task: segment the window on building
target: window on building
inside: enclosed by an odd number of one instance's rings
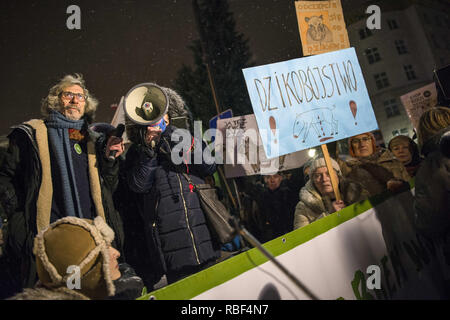
[[[403,67],[407,78],[408,80],[412,80],[417,79],[417,78],[413,69],[412,65],[404,65]]]
[[[387,19],[387,21],[388,25],[391,30],[398,29],[398,25],[396,21],[397,20],[391,19]]]
[[[435,23],[438,27],[442,27],[442,25],[441,21],[440,16],[435,16]]]
[[[372,35],[372,31],[366,27],[367,28],[361,29],[359,29],[359,33],[360,37],[361,40],[366,38]]]
[[[397,129],[392,131],[392,135],[394,136],[401,135],[399,134],[404,135],[408,135],[408,129],[406,128],[402,128],[401,130],[397,130]]]
[[[365,54],[368,60],[369,64],[372,64],[376,62],[381,60],[379,53],[377,48],[369,48],[365,50]]]
[[[376,85],[378,89],[382,89],[389,86],[390,85],[386,74],[385,72],[381,72],[383,73],[375,74],[374,76],[374,80],[375,78]]]
[[[390,118],[395,116],[400,115],[400,111],[397,103],[395,98],[391,99],[384,101],[384,107],[386,114],[387,118]],[[398,131],[397,129],[396,131]]]
[[[426,24],[430,24],[430,20],[427,14],[425,13],[423,13],[423,19]]]
[[[399,55],[408,53],[408,51],[405,44],[404,40],[395,40],[395,45],[397,50],[399,54]]]

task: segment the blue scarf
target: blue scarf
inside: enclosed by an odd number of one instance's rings
[[[62,190],[61,190],[63,199],[64,209],[66,216],[75,216],[83,218],[81,207],[75,180],[76,178],[73,165],[71,146],[69,139],[69,129],[74,129],[81,130],[85,122],[84,119],[80,120],[70,120],[60,113],[52,110],[46,121],[48,132],[50,150],[57,162],[51,164],[55,168],[54,172],[58,172],[59,174],[51,179],[60,179]]]

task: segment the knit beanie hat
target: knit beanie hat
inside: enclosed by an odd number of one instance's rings
[[[326,167],[326,163],[324,158],[323,157],[319,157],[321,158],[314,159],[311,163],[309,167],[309,176],[311,177],[314,173],[316,169],[322,167]],[[332,166],[337,172],[340,177],[342,175],[339,164],[334,160],[335,159],[330,158]]]
[[[357,137],[355,136],[354,136],[350,138],[349,137],[348,142],[349,152],[350,156],[355,157],[357,157],[356,156],[353,149],[352,140]],[[377,149],[376,143],[376,139],[373,133],[371,132],[366,132],[365,135],[369,135],[371,137],[371,141],[373,149],[374,154],[375,153]]]
[[[40,282],[46,287],[51,288],[67,287],[67,279],[73,275],[68,267],[73,266],[79,267],[80,273],[80,289],[74,288],[80,293],[92,299],[102,299],[115,294],[115,288],[111,278],[109,262],[109,247],[114,237],[114,232],[105,222],[102,217],[96,217],[93,221],[74,217],[66,217],[56,221],[40,232],[35,238],[33,251],[36,257],[36,266]]]

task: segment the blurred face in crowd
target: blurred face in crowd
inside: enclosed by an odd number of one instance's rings
[[[365,157],[369,156],[373,154],[375,150],[373,149],[372,138],[370,135],[366,134],[361,134],[352,138],[351,143],[354,153],[357,157]]]
[[[116,280],[121,277],[121,274],[119,270],[119,267],[117,259],[121,256],[120,255],[119,251],[114,248],[111,245],[109,248],[109,252],[110,256],[109,265],[111,277],[112,280]]]
[[[61,105],[61,113],[67,118],[71,120],[79,120],[83,116],[85,111],[86,97],[83,88],[78,85],[72,85],[64,88],[60,95]]]
[[[410,146],[408,142],[406,141],[399,141],[397,142],[396,143],[392,145],[391,150],[395,157],[405,165],[409,164],[412,160],[412,156],[410,150]]]
[[[169,119],[169,115],[167,114],[166,113],[163,117],[164,121],[165,121],[166,125],[169,125],[170,121]]]
[[[269,190],[273,191],[279,188],[280,185],[282,180],[283,179],[281,175],[277,174],[274,175],[266,176],[264,178],[266,184],[269,189]]]
[[[157,142],[159,140],[162,133],[162,131],[160,127],[158,126],[149,126],[151,125],[147,126],[146,143],[149,145],[151,145],[152,140],[153,141]],[[169,116],[166,113],[163,117],[163,120],[167,126],[168,125],[170,124]]]
[[[320,167],[315,170],[315,171],[312,176],[312,180],[314,185],[321,195],[325,195],[333,193],[333,189],[330,176],[328,172],[327,167]]]

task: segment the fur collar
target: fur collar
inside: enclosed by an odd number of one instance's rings
[[[33,288],[26,288],[20,293],[8,299],[9,300],[90,300],[89,298],[79,293],[74,290],[71,290],[66,287],[55,288],[51,290],[44,287],[37,287]]]
[[[43,120],[39,119],[34,119],[24,123],[35,129],[35,139],[38,151],[38,156],[40,160],[42,173],[41,176],[41,183],[36,206],[37,210],[37,215],[36,221],[38,233],[50,224],[53,189],[51,174],[49,145],[48,144],[47,128]],[[95,141],[100,135],[92,130],[88,130],[89,136],[90,138],[87,143],[88,153],[89,181],[91,189],[91,194],[96,210],[97,215],[103,217],[106,221],[101,196],[101,190],[95,146]]]
[[[326,210],[322,197],[318,191],[316,189],[313,184],[311,180],[309,180],[304,187],[300,190],[299,197],[300,201],[302,202],[308,207],[315,212],[325,212]]]
[[[381,148],[378,149],[375,153],[367,157],[359,158],[349,157],[351,158],[346,159],[346,164],[349,166],[357,166],[367,162],[374,163],[379,163],[392,161],[396,160],[396,159],[392,153],[387,149]]]

